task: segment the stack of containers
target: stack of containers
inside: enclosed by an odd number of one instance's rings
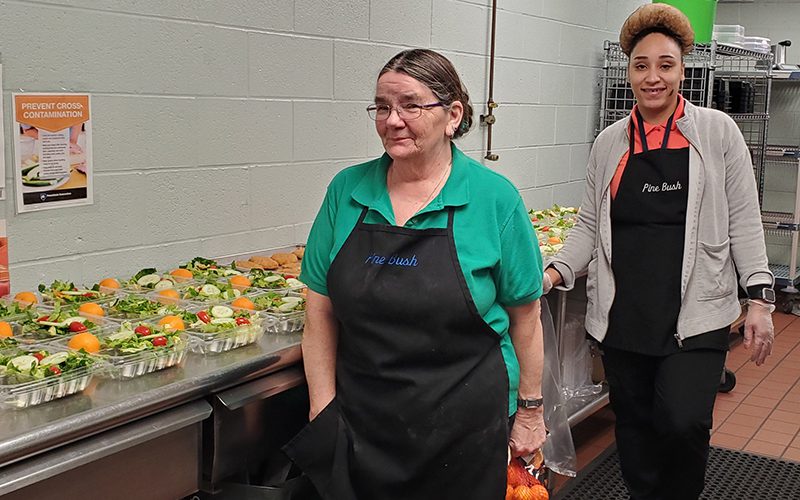
[[[740,25],[716,25],[715,23],[712,38],[717,41],[717,43],[743,48],[745,28]]]

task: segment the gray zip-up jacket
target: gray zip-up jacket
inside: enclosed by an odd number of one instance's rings
[[[676,328],[679,340],[730,325],[740,314],[735,270],[739,271],[741,287],[759,284],[773,284],[774,280],[768,266],[756,184],[749,150],[737,125],[730,117],[720,111],[695,106],[686,101],[683,116],[675,123],[690,145],[688,200],[681,286],[681,307]],[[564,282],[558,289],[573,289],[576,274],[588,269],[586,330],[601,342],[607,333],[609,313],[615,296],[615,285],[612,267],[610,183],[620,160],[629,147],[629,116],[608,127],[599,134],[592,148],[587,169],[586,190],[577,222],[560,252],[547,262],[562,273]],[[647,293],[648,282],[659,279],[659,265],[654,263],[651,275],[641,277],[641,292]]]

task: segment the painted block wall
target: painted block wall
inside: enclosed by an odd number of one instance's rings
[[[11,165],[11,91],[85,91],[93,95],[95,205],[15,215],[11,171],[7,168],[8,199],[0,204],[0,214],[8,220],[12,285],[16,292],[56,278],[88,283],[111,274],[128,275],[144,266],[169,267],[195,256],[221,256],[282,247],[304,241],[329,181],[338,170],[383,153],[364,109],[373,96],[375,76],[385,60],[406,47],[430,47],[452,58],[469,88],[477,115],[486,111],[491,0],[183,0],[0,0],[0,42],[7,164]],[[623,19],[645,0],[500,0],[494,101],[499,102],[493,148],[501,160],[486,163],[515,182],[530,207],[580,203],[585,167],[598,111],[598,79],[603,39],[615,39]],[[475,128],[459,145],[476,158],[484,157],[485,128]]]

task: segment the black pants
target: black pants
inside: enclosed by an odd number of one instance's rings
[[[725,351],[710,349],[687,350],[665,356],[650,356],[604,347],[603,361],[610,392],[610,401],[616,416],[616,439],[623,477],[633,500],[696,500],[703,491],[714,402],[719,385],[726,355]]]

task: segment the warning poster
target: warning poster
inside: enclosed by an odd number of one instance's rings
[[[13,110],[16,207],[18,213],[47,209],[91,204],[93,200],[90,96],[86,94],[48,94],[27,93],[13,95]]]

